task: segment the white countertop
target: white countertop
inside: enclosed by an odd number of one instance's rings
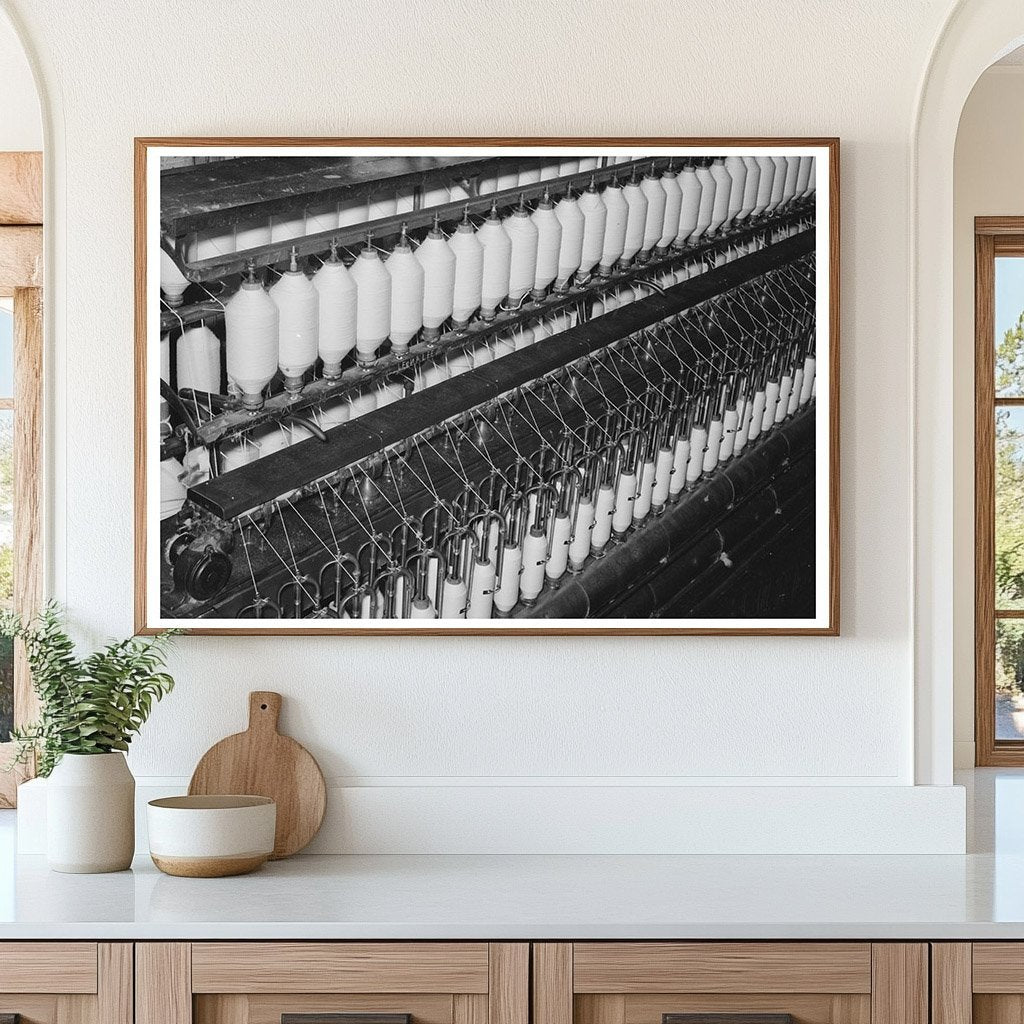
[[[968,780],[972,854],[961,856],[310,856],[269,864],[255,874],[232,879],[190,880],[161,875],[147,859],[137,858],[132,871],[106,875],[61,875],[49,871],[42,856],[13,857],[13,814],[0,811],[0,938],[187,939],[809,939],[969,939],[1024,938],[1024,773],[975,773]]]
[[[881,857],[455,856],[301,857],[268,865],[253,875],[219,881],[170,878],[140,859],[133,871],[101,876],[58,875],[48,871],[41,857],[20,858],[12,892],[0,890],[0,938],[224,939],[297,939],[878,938],[1024,938],[1024,856],[885,856]]]

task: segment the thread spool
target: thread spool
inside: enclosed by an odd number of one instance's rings
[[[796,187],[796,197],[802,197],[808,194],[812,191],[811,185],[814,160],[814,156],[801,156],[798,171]]]
[[[231,472],[248,464],[254,460],[257,451],[247,438],[243,437],[237,440],[223,442],[219,445],[218,454],[218,471],[220,475]]]
[[[370,388],[358,393],[349,400],[349,407],[350,419],[355,419],[367,413],[375,410],[378,406],[378,396],[374,389]]]
[[[578,172],[584,172],[596,170],[600,167],[600,157],[594,156],[580,158]]]
[[[171,307],[177,307],[182,304],[184,293],[189,283],[171,256],[161,248],[160,253],[160,289],[166,303]]]
[[[786,174],[781,205],[787,205],[797,195],[797,181],[799,173],[800,157],[796,156],[786,156]]]
[[[372,237],[368,234],[366,243],[350,271],[357,284],[356,354],[358,363],[364,366],[372,364],[376,359],[377,352],[387,338],[390,330],[391,296],[391,278],[372,243]]]
[[[775,167],[775,171],[770,201],[767,212],[774,212],[782,203],[784,194],[786,177],[788,170],[787,158],[783,156],[773,156],[772,159]]]
[[[531,216],[537,230],[537,247],[533,296],[536,300],[542,299],[558,274],[562,230],[548,191],[547,190]]]
[[[406,226],[402,225],[401,237],[384,265],[391,279],[391,302],[390,335],[392,351],[397,355],[406,355],[410,343],[423,325],[424,287],[424,268],[416,257],[408,240]]]
[[[746,176],[741,209],[737,215],[737,220],[745,221],[751,216],[756,207],[760,181],[760,165],[753,156],[744,156],[743,161],[746,171]]]
[[[758,187],[755,205],[751,215],[757,217],[766,211],[770,204],[775,174],[775,162],[770,156],[758,156],[756,159],[759,169]]]
[[[177,340],[176,349],[177,390],[191,389],[216,395],[220,392],[221,370],[221,348],[219,339],[205,324],[185,330]]]
[[[517,306],[533,288],[536,277],[538,250],[538,230],[526,207],[525,197],[521,196],[519,205],[510,216],[504,220],[504,227],[512,243],[508,300],[510,305]]]
[[[558,267],[555,285],[556,291],[567,291],[570,281],[581,265],[585,226],[585,219],[575,195],[571,188],[555,207],[555,214],[561,229],[561,238],[558,256]]]
[[[715,182],[715,194],[711,222],[708,227],[708,232],[713,234],[726,223],[729,215],[729,209],[732,187],[732,178],[725,166],[724,158],[715,158],[711,164],[710,171],[711,176]]]
[[[606,206],[597,189],[595,179],[592,178],[589,186],[579,199],[578,206],[584,222],[580,264],[577,271],[579,280],[588,277],[600,261],[603,251],[606,224],[608,215]]]
[[[517,167],[513,165],[506,165],[502,171],[496,175],[480,178],[477,189],[478,195],[486,195],[511,189],[517,187],[519,175]]]
[[[447,204],[450,200],[450,193],[447,187],[438,185],[423,191],[421,197],[420,209],[428,209],[437,206]]]
[[[403,214],[413,212],[415,208],[415,193],[411,190],[404,190],[396,193],[396,214]]]
[[[226,229],[215,229],[197,232],[190,254],[190,261],[197,261],[216,258],[234,253],[236,248],[234,227]]]
[[[316,415],[319,426],[325,431],[350,420],[351,412],[349,402],[344,399],[336,399],[321,406]]]
[[[628,267],[642,247],[646,228],[648,202],[637,177],[637,172],[634,168],[632,177],[623,189],[623,196],[627,205],[627,219],[625,229],[623,254],[620,259],[621,265]]]
[[[659,254],[667,253],[679,234],[682,205],[682,191],[677,173],[670,164],[661,174],[661,185],[665,194],[665,203],[661,234],[656,247]]]
[[[337,205],[337,227],[360,225],[369,220],[368,200],[364,197],[359,198],[341,200]]]
[[[271,225],[269,216],[264,215],[238,224],[235,231],[235,251],[243,251],[269,244],[271,240]]]
[[[539,179],[541,182],[555,179],[559,177],[560,171],[560,161],[555,161],[542,164],[540,168]]]
[[[318,354],[323,363],[323,377],[329,380],[340,378],[342,362],[356,345],[357,293],[356,282],[344,264],[338,259],[336,246],[332,244],[330,258],[324,262],[312,279],[318,294]]]
[[[646,262],[662,237],[667,199],[666,193],[660,177],[656,172],[653,162],[641,182],[640,188],[647,202],[646,217],[640,253],[641,262]]]
[[[452,314],[454,302],[455,270],[456,260],[455,255],[440,229],[439,220],[435,217],[434,225],[415,253],[424,271],[424,301],[423,312],[424,338],[429,341],[436,340],[440,335],[442,326]]]
[[[729,228],[742,211],[746,184],[747,168],[741,156],[731,154],[724,160],[724,166],[731,179],[729,200],[726,219],[722,226],[724,228]]]
[[[277,373],[279,358],[279,310],[274,300],[255,278],[254,267],[250,265],[247,279],[225,305],[226,348],[226,362],[227,374],[241,393],[243,404],[247,409],[254,410],[261,408],[263,401],[262,392]]]
[[[271,288],[269,293],[279,309],[279,366],[284,377],[285,389],[292,398],[302,391],[304,374],[313,366],[318,354],[319,303],[317,290],[298,266],[296,251],[293,247],[289,268]]]
[[[449,240],[449,245],[455,256],[455,272],[452,315],[454,324],[459,327],[465,327],[481,304],[484,252],[474,227],[469,218],[469,211],[467,206],[462,220]]]
[[[514,329],[513,333],[515,341],[515,350],[518,351],[526,348],[535,343],[537,339],[537,332],[531,327],[520,325]]]
[[[520,165],[517,180],[517,186],[523,186],[538,183],[541,179],[541,165],[533,160]]]
[[[477,235],[483,251],[483,261],[481,285],[481,315],[484,320],[492,320],[496,314],[497,310],[508,294],[512,249],[512,240],[508,235],[498,215],[496,205],[492,205],[491,211]]]
[[[600,260],[599,272],[604,276],[608,276],[624,252],[627,219],[629,214],[629,209],[621,187],[615,177],[604,190],[601,197],[606,208],[606,219],[602,254]]]
[[[306,209],[305,232],[306,236],[337,230],[337,201],[327,203],[322,203]]]
[[[701,187],[697,221],[691,240],[694,241],[706,234],[712,224],[717,183],[711,172],[709,162],[703,162],[695,167],[695,175]]]
[[[378,192],[369,196],[367,216],[370,221],[391,217],[397,214],[397,195],[393,192]]]
[[[161,461],[160,468],[160,519],[164,520],[178,514],[187,496],[187,490],[183,482],[185,471],[181,462],[173,457]]]
[[[456,182],[451,184],[449,191],[449,202],[456,202],[468,200],[471,198],[469,193],[462,183]]]
[[[563,177],[575,174],[580,171],[580,159],[567,159],[560,162],[558,172],[558,177]]]
[[[286,216],[273,216],[270,223],[271,237],[271,242],[288,242],[305,235],[305,214]]]

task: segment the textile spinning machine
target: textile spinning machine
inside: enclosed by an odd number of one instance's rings
[[[488,155],[450,156],[246,156],[161,172],[161,612],[169,618],[364,619],[526,619],[750,617],[814,615],[815,167],[809,156]]]

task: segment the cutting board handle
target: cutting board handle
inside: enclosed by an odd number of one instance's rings
[[[249,724],[248,728],[250,732],[277,732],[282,700],[281,694],[270,691],[251,691],[249,702]]]

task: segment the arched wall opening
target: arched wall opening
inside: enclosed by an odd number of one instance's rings
[[[942,30],[922,82],[911,143],[911,239],[913,291],[910,308],[914,366],[914,583],[916,735],[915,779],[920,784],[949,784],[954,762],[954,691],[960,707],[965,686],[973,693],[973,662],[964,660],[964,643],[973,644],[973,550],[956,517],[964,511],[963,491],[971,479],[972,443],[964,444],[964,426],[970,427],[973,390],[966,393],[957,373],[963,366],[961,346],[966,345],[973,361],[973,333],[964,339],[954,328],[955,255],[954,208],[954,155],[961,114],[978,79],[996,60],[1024,43],[1024,10],[1017,0],[964,0],[953,11]]]

